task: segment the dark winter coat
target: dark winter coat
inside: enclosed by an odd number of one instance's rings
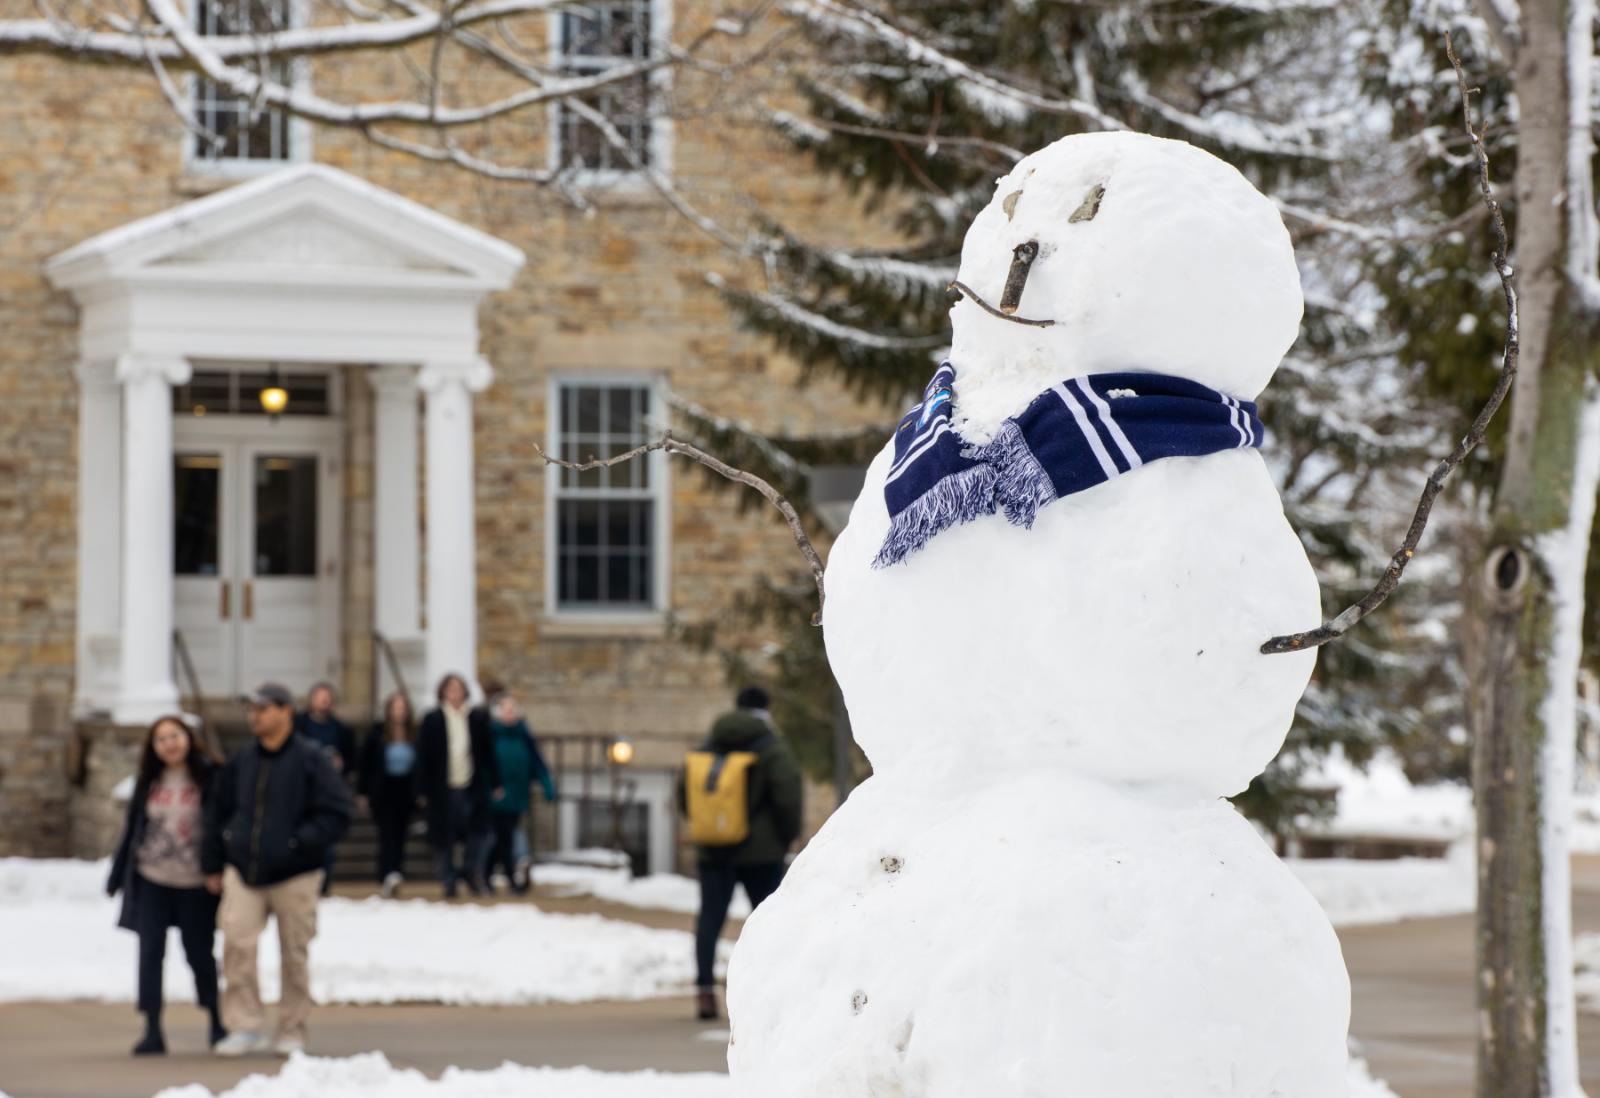
[[[293,732],[277,752],[268,752],[256,741],[239,750],[220,771],[208,810],[205,838],[202,848],[202,867],[207,874],[220,873],[225,865],[232,865],[252,888],[270,885],[325,866],[326,851],[344,835],[354,811],[350,791],[317,742]]]
[[[556,801],[556,788],[551,774],[524,720],[520,719],[510,726],[491,719],[491,731],[502,787],[502,796],[491,799],[490,811],[497,814],[521,815],[531,808],[531,783],[537,780],[547,801]]]
[[[386,770],[385,755],[388,740],[384,723],[376,721],[362,744],[359,766],[357,770],[357,789],[374,804],[387,797],[401,797],[409,804],[417,799],[419,786],[420,755],[409,773],[402,778],[389,775]]]
[[[118,925],[125,929],[136,930],[135,913],[139,904],[143,881],[137,871],[137,852],[143,840],[148,818],[147,811],[150,783],[141,779],[136,784],[127,806],[124,827],[116,849],[106,887],[108,896],[122,895]],[[192,772],[200,787],[202,802],[202,825],[206,821],[217,769],[208,759],[198,757]],[[201,838],[202,854],[205,846],[204,832]]]
[[[296,714],[294,721],[294,730],[322,747],[326,751],[337,756],[336,771],[342,775],[347,783],[355,784],[358,763],[356,737],[346,724],[330,713],[328,720],[322,724],[313,720],[308,710]]]
[[[698,847],[699,861],[721,864],[746,865],[783,863],[790,846],[800,834],[803,802],[801,773],[790,749],[763,718],[752,711],[740,709],[720,716],[714,723],[709,737],[699,750],[718,752],[756,751],[759,757],[749,770],[749,834],[745,841],[732,847]],[[678,792],[680,810],[686,811],[686,794],[680,774]]]
[[[452,842],[453,834],[449,813],[448,740],[444,714],[437,708],[424,715],[418,734],[418,787],[420,795],[425,797],[429,842],[437,847]],[[490,830],[489,803],[492,790],[501,786],[496,754],[493,746],[487,710],[479,706],[468,713],[468,727],[474,772],[472,782],[467,791],[471,806],[469,829],[472,834],[485,834]]]

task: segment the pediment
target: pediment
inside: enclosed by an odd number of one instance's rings
[[[289,167],[104,232],[52,258],[44,265],[53,284],[83,291],[99,285],[203,277],[233,284],[323,278],[347,285],[369,284],[375,289],[422,283],[467,287],[480,292],[507,288],[525,258],[519,249],[475,228],[325,164]]]
[[[226,265],[263,265],[301,268],[331,268],[468,273],[459,266],[405,247],[393,238],[385,239],[346,221],[332,211],[302,206],[260,225],[218,236],[176,251],[155,261],[155,265],[167,267]]]

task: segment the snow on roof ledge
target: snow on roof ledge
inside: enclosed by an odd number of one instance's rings
[[[246,231],[298,216],[319,216],[339,224],[413,262],[391,264],[399,268],[426,266],[456,274],[464,285],[484,291],[506,288],[526,260],[523,252],[511,244],[339,169],[315,163],[287,167],[96,235],[45,261],[45,274],[56,287],[74,289],[102,282],[137,279],[161,260]]]

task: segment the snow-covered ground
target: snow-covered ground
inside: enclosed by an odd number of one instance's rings
[[[484,1005],[644,998],[682,991],[693,984],[693,940],[687,932],[651,929],[599,916],[546,914],[524,903],[489,906],[332,898],[322,903],[312,954],[313,992],[325,1003],[382,1003],[418,1001]],[[0,964],[0,1001],[81,999],[128,1002],[133,998],[136,956],[133,936],[116,928],[118,902],[104,896],[105,862],[0,859],[0,942],[10,943]],[[180,1002],[193,998],[191,977],[174,940],[167,954],[167,998]],[[276,997],[277,940],[271,931],[261,939],[263,992]]]
[[[1452,847],[1448,856],[1441,859],[1411,858],[1385,861],[1345,859],[1287,859],[1287,864],[1315,896],[1335,926],[1353,926],[1450,915],[1472,911],[1475,904],[1475,868],[1470,845],[1463,842]]]
[[[547,914],[522,903],[492,906],[330,898],[321,906],[319,935],[313,944],[314,992],[322,1002],[369,1003],[424,1001],[481,1005],[642,998],[681,991],[692,983],[692,942],[687,932],[651,929],[600,916]],[[0,969],[0,1001],[81,999],[129,1002],[135,990],[133,937],[115,927],[118,902],[104,896],[105,863],[67,860],[0,859],[0,941],[34,943],[26,952],[10,950]],[[1472,864],[1464,845],[1447,860],[1409,859],[1395,862],[1291,859],[1288,863],[1339,926],[1459,913],[1472,909]],[[543,866],[537,871],[540,884],[626,906],[690,914],[697,909],[699,887],[691,878],[662,874],[632,880],[625,870],[575,866]],[[192,998],[191,977],[174,940],[167,957],[167,997],[177,1002]],[[261,940],[264,992],[276,995],[276,938],[270,931]],[[735,918],[749,912],[742,895],[735,902]]]
[[[655,874],[634,879],[627,868],[607,868],[561,864],[539,865],[535,870],[535,880],[541,886],[552,886],[559,894],[590,897],[626,906],[692,914],[699,910],[699,885],[694,879],[676,874]],[[730,912],[731,918],[742,919],[749,915],[748,901],[742,890],[736,893]]]
[[[1467,836],[1475,826],[1470,788],[1462,784],[1447,782],[1419,786],[1411,784],[1395,755],[1381,750],[1364,769],[1353,766],[1336,747],[1305,777],[1305,785],[1338,790],[1335,816],[1308,829],[1311,833],[1344,836],[1376,836],[1454,841]]]
[[[252,1075],[215,1098],[735,1098],[730,1078],[720,1074],[608,1073],[585,1069],[528,1068],[508,1063],[491,1071],[447,1070],[438,1080],[431,1080],[418,1071],[392,1067],[381,1053],[371,1053],[346,1059],[320,1059],[297,1055],[275,1076]],[[1351,1060],[1349,1098],[1395,1098],[1394,1091],[1372,1078],[1363,1061]],[[163,1091],[156,1098],[214,1098],[212,1092],[197,1084]]]

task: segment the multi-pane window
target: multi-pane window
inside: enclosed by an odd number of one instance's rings
[[[652,35],[652,0],[616,0],[561,9],[555,16],[559,69],[567,77],[592,76],[620,66],[648,63],[657,48]],[[583,102],[602,115],[621,136],[640,167],[651,164],[652,116],[656,74],[643,72],[610,84],[583,98]],[[625,172],[637,170],[629,157],[594,124],[563,100],[554,109],[557,162],[560,167],[595,172]]]
[[[657,526],[665,503],[656,455],[647,455],[618,465],[583,471],[560,469],[555,496],[555,597],[558,610],[654,610],[661,604],[655,575],[658,561]],[[615,456],[648,441],[654,409],[650,385],[571,382],[558,385],[555,431],[560,457],[575,462]]]
[[[203,163],[284,161],[291,159],[291,129],[289,115],[278,109],[265,107],[238,96],[200,75],[193,77],[195,118],[203,132],[192,136],[194,161]],[[204,36],[248,35],[273,32],[290,28],[292,0],[195,0],[195,28]],[[288,87],[293,79],[290,61],[277,60],[268,62],[262,75],[272,82]],[[214,144],[209,134],[222,139]]]

